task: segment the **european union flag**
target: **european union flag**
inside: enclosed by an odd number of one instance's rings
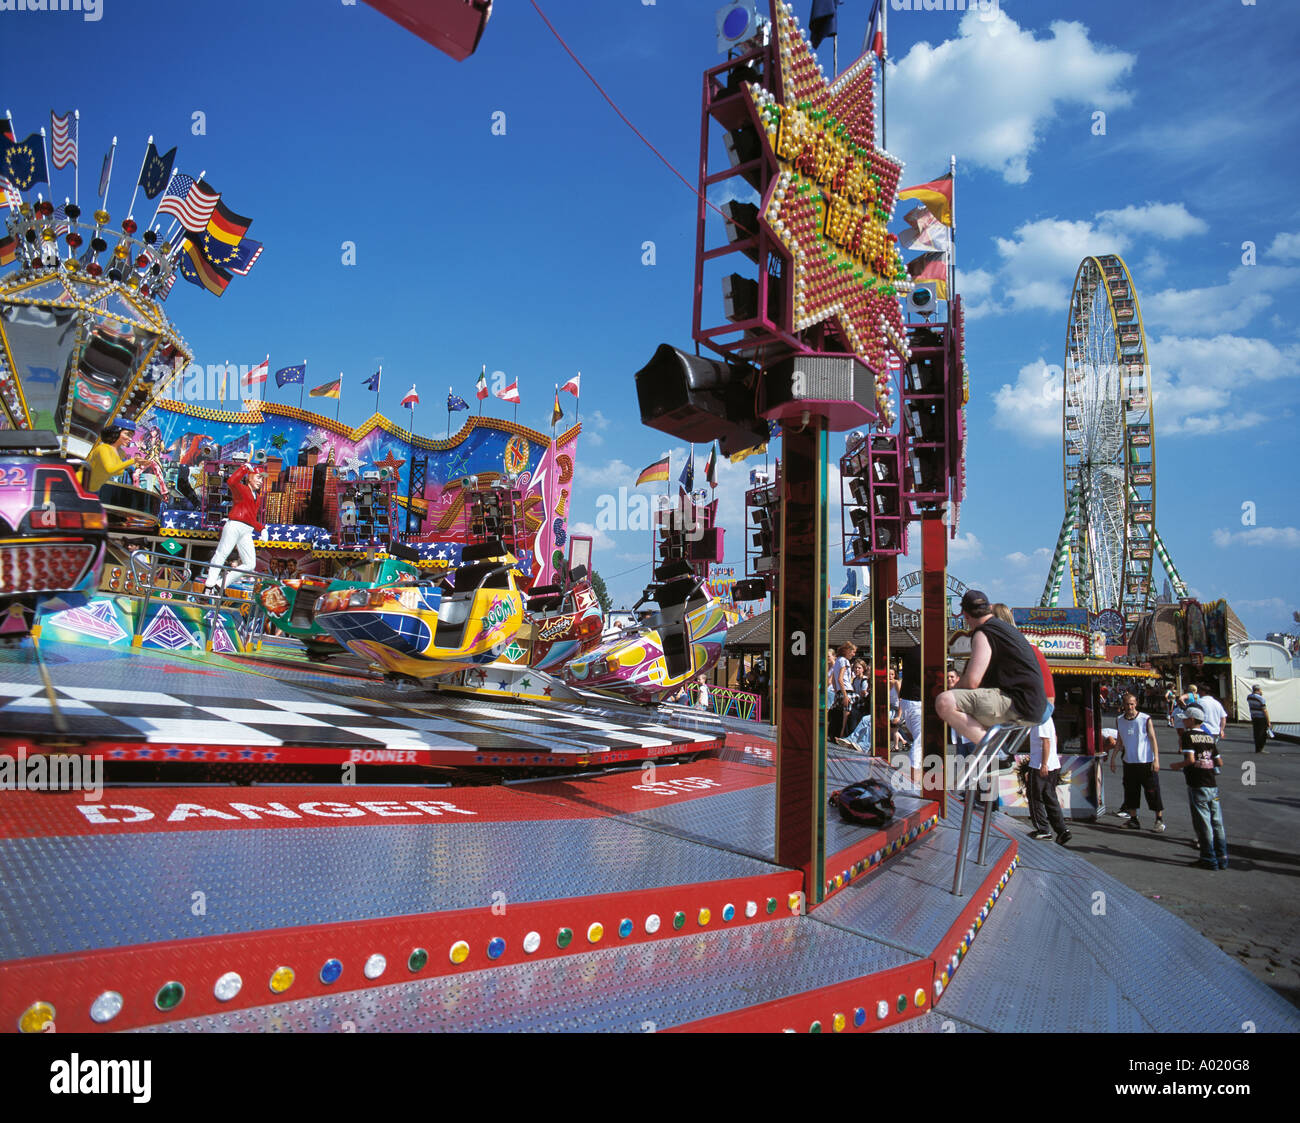
[[[147,198],[152,199],[159,195],[167,186],[170,180],[177,149],[175,146],[164,155],[160,155],[152,141],[149,144],[138,182],[139,186],[143,189]],[[214,263],[224,265],[225,261]]]
[[[275,372],[277,387],[282,387],[287,384],[300,384],[305,382],[306,363],[280,369]]]
[[[449,412],[460,411],[469,409],[468,403],[461,397],[449,392],[447,403],[447,408]]]
[[[35,183],[49,183],[43,143],[39,133],[33,133],[20,143],[0,135],[0,172],[20,191],[29,190]]]

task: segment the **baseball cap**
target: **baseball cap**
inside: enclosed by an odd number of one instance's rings
[[[1204,710],[1200,707],[1195,705],[1189,705],[1183,711],[1183,719],[1186,720],[1190,719],[1199,722],[1203,722],[1205,718]]]
[[[124,418],[118,418],[113,421],[109,427],[115,427],[125,432],[135,432],[137,428],[135,422]]]
[[[961,609],[963,613],[974,615],[985,615],[990,609],[990,603],[985,593],[975,589],[968,589],[963,595],[961,602]]]

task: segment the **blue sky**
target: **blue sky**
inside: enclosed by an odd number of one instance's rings
[[[109,209],[120,220],[149,133],[163,148],[179,144],[178,168],[206,176],[267,247],[260,262],[219,300],[179,282],[167,307],[201,362],[308,362],[312,384],[344,374],[343,419],[359,422],[374,404],[359,382],[383,362],[383,408],[391,414],[413,381],[421,391],[426,432],[445,432],[445,387],[468,397],[481,364],[521,383],[520,421],[545,428],[553,385],[582,370],[584,422],[572,523],[595,522],[598,498],[633,483],[637,470],[671,450],[675,475],[684,452],[638,422],[632,376],[661,341],[690,346],[695,198],[616,117],[524,0],[498,3],[477,55],[459,65],[361,3],[102,0],[102,20],[87,23],[78,13],[0,12],[7,56],[42,62],[4,70],[0,92],[21,136],[49,122],[49,110],[81,109],[83,206],[112,135],[120,139]],[[949,570],[1009,603],[1037,603],[1062,515],[1059,372],[1070,286],[1083,255],[1119,251],[1131,265],[1146,319],[1156,388],[1157,523],[1185,579],[1201,597],[1227,596],[1254,635],[1286,626],[1300,603],[1300,544],[1295,431],[1300,385],[1300,205],[1293,47],[1300,36],[1300,13],[1276,3],[1006,0],[992,13],[891,11],[888,149],[905,162],[904,184],[936,178],[958,154],[958,260],[970,316],[967,345],[971,387],[968,493]],[[544,11],[630,119],[689,180],[698,160],[701,71],[716,63],[712,1],[539,0]],[[596,562],[618,600],[633,601],[648,574],[648,533],[619,530],[598,535]],[[741,551],[740,503],[749,466],[724,464],[722,501],[733,558]],[[857,52],[869,3],[849,0],[841,7],[842,63]],[[55,196],[71,193],[71,174],[56,173]],[[344,265],[344,242],[356,244],[356,265]]]

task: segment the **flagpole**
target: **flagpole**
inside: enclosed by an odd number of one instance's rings
[[[304,408],[305,378],[306,364],[307,360],[303,360],[303,367],[302,378],[300,382],[300,410]]]
[[[375,395],[376,393],[375,410],[375,414],[378,415],[379,411],[379,391],[382,380],[382,364],[379,364],[376,382]]]
[[[949,280],[948,291],[949,309],[956,294],[955,276],[956,272],[956,254],[955,250],[956,234],[956,207],[955,154],[951,154],[950,159],[950,170],[952,199],[950,205],[950,216],[951,222],[949,240]],[[951,310],[948,317],[951,323]]]
[[[147,226],[151,228],[156,220],[158,215],[158,208],[163,200],[167,197],[167,192],[170,188],[172,182],[179,173],[178,170],[173,167],[172,171],[155,207],[155,211]]]
[[[344,375],[340,371],[339,380],[338,395],[336,398],[336,422],[339,418],[339,413],[341,406],[341,394]]]
[[[447,402],[447,439],[449,440],[450,436],[451,416],[452,410],[451,405],[452,389],[450,386]]]
[[[110,149],[108,174],[105,181],[101,199],[100,210],[106,210],[106,201],[108,192],[111,186],[111,178],[115,161],[115,151],[118,141],[118,137],[114,135]]]
[[[74,203],[79,209],[79,165],[80,153],[79,155],[80,141],[79,108],[74,111],[74,121],[77,134],[76,147],[73,164],[74,168]]]
[[[882,49],[880,63],[881,110],[880,114],[881,122],[881,150],[887,149],[886,136],[886,82],[888,51],[887,46],[887,17],[889,5],[889,0],[881,0],[881,19]]]
[[[45,159],[47,185],[51,191],[51,202],[53,201],[54,195],[52,184],[52,174],[54,169],[50,160],[46,140],[46,131],[43,125],[40,129],[42,144],[43,155]]]
[[[5,114],[5,119],[8,123],[11,131],[16,139],[17,133],[17,128],[14,124],[11,110],[6,107]],[[19,199],[20,205],[23,202],[21,190],[16,185],[10,182],[11,189],[16,192]]]

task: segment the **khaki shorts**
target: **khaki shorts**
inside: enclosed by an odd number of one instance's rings
[[[1037,721],[1023,718],[1016,711],[1010,697],[1000,690],[988,688],[974,689],[959,689],[951,691],[957,710],[970,716],[986,729],[999,724],[1038,725]]]

